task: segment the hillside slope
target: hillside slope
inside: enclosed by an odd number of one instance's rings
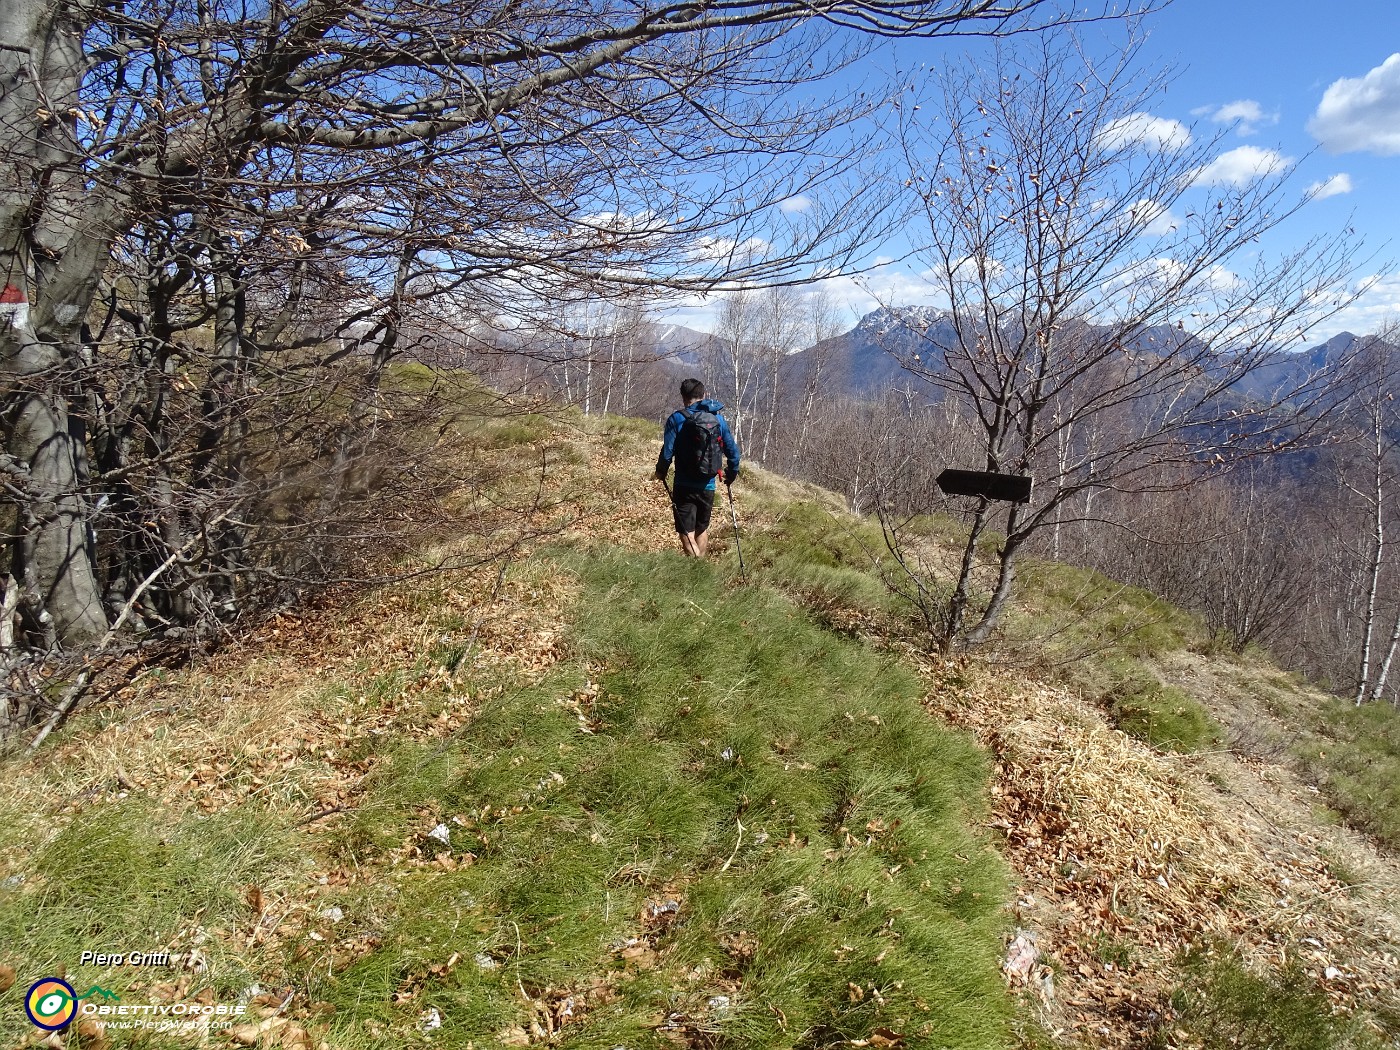
[[[544,492],[509,558],[431,574],[276,620],[198,667],[144,675],[112,702],[82,713],[35,758],[7,763],[0,781],[0,1039],[7,1044],[186,1046],[204,1033],[140,1032],[109,1025],[48,1037],[25,1021],[20,1000],[32,981],[49,973],[135,1001],[243,1005],[235,1025],[207,1036],[210,1044],[302,1047],[559,1045],[573,1047],[1204,1046],[1206,1026],[1234,1033],[1235,1046],[1400,1046],[1400,864],[1360,834],[1322,818],[1318,795],[1284,766],[1227,752],[1168,755],[1115,728],[1100,702],[1020,668],[928,658],[860,561],[855,523],[824,492],[751,470],[737,487],[750,586],[739,583],[731,528],[718,507],[710,566],[677,557],[665,494],[648,476],[655,450],[652,424],[572,418],[511,423],[474,439],[507,465],[504,487]],[[1151,673],[1214,705],[1223,721],[1274,718],[1239,701],[1241,676],[1268,671],[1200,652],[1154,651]],[[1232,1006],[1235,990],[1300,1005],[1288,1044]],[[82,951],[170,952],[170,967],[80,965]],[[423,554],[423,567],[508,545],[504,535],[464,538]]]

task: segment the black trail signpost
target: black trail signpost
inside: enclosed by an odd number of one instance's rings
[[[944,470],[936,479],[936,484],[947,495],[964,495],[1020,503],[1029,502],[1033,480],[1031,476],[963,470],[949,468]]]

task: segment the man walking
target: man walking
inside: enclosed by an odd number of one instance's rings
[[[685,407],[675,412],[666,420],[661,451],[655,470],[656,477],[664,483],[673,460],[676,467],[674,490],[672,496],[675,525],[683,552],[691,557],[702,557],[706,554],[707,534],[716,488],[716,480],[722,465],[725,485],[730,486],[739,474],[740,450],[722,414],[723,404],[706,398],[704,385],[699,379],[689,378],[681,383],[680,394]]]

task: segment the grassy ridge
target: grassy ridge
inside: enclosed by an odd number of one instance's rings
[[[1003,942],[1006,869],[982,831],[987,762],[971,741],[926,717],[917,677],[891,659],[826,629],[793,600],[763,586],[730,589],[733,551],[710,563],[592,548],[587,529],[571,539],[582,546],[512,565],[509,584],[531,598],[571,593],[556,625],[564,646],[534,667],[476,659],[476,607],[429,587],[375,600],[360,633],[378,640],[361,650],[303,640],[307,684],[283,670],[244,727],[245,690],[210,679],[193,692],[227,705],[207,712],[187,693],[201,674],[180,675],[136,752],[109,751],[104,718],[123,731],[134,715],[118,707],[79,715],[55,741],[82,756],[72,768],[50,762],[0,832],[0,961],[21,979],[0,993],[0,1045],[32,1036],[20,1006],[27,978],[50,972],[113,990],[127,1002],[167,1002],[200,993],[231,1003],[293,995],[282,1042],[305,1029],[331,1047],[549,1045],[575,1047],[827,1047],[864,1039],[875,1045],[985,1048],[1010,1045],[1013,1006],[997,968]],[[802,582],[816,594],[860,602],[879,592],[853,565],[825,563],[825,516],[763,550],[759,563],[792,554],[803,573],[817,557],[825,574]],[[199,959],[192,972],[76,965],[81,951],[171,948]],[[110,1030],[110,1046],[179,1047],[189,1039]],[[646,511],[610,495],[611,525],[652,527]],[[122,771],[144,756],[162,771],[127,779]],[[534,427],[495,434],[498,444],[534,441]],[[620,423],[604,436],[634,443],[633,426]],[[441,715],[461,728],[427,733]],[[260,678],[257,660],[232,673]]]
[[[564,1046],[818,1046],[859,1038],[903,1036],[909,1046],[992,1047],[1007,1044],[1009,1006],[996,964],[1001,945],[1004,874],[1000,861],[973,830],[987,771],[970,742],[933,724],[919,709],[917,681],[900,667],[813,625],[785,600],[757,588],[726,593],[712,568],[675,557],[617,555],[571,562],[585,584],[576,639],[579,662],[535,688],[510,694],[481,712],[462,751],[428,760],[407,748],[362,814],[354,842],[367,863],[374,843],[401,840],[423,813],[466,815],[450,826],[474,855],[470,866],[406,877],[378,950],[316,989],[316,997],[336,1003],[335,1042],[350,1043],[377,1026],[403,1026],[405,1010],[389,1000],[409,987],[414,1009],[439,1009],[445,1023],[433,1041],[444,1046],[528,1036],[534,1026]],[[470,962],[439,973],[449,945]]]
[[[231,1003],[251,987],[296,992],[289,1016],[334,1050],[419,1045],[472,1048],[533,1044],[596,1049],[1015,1045],[1011,1000],[996,969],[1005,923],[1006,870],[981,833],[986,757],[921,711],[915,676],[850,635],[898,643],[919,633],[878,578],[879,530],[833,513],[809,491],[755,471],[739,495],[750,587],[737,586],[731,527],[716,520],[716,558],[702,565],[669,555],[622,554],[612,543],[671,547],[663,509],[646,505],[626,476],[570,487],[597,503],[562,540],[576,548],[512,563],[499,623],[488,617],[485,636],[531,637],[542,617],[550,637],[511,662],[509,646],[480,641],[484,586],[417,584],[349,620],[366,646],[320,645],[336,668],[269,693],[286,711],[290,772],[267,774],[261,761],[283,746],[266,734],[204,730],[203,715],[108,711],[112,719],[160,722],[148,749],[193,783],[164,799],[140,776],[126,801],[113,801],[126,778],[53,762],[39,770],[47,789],[0,808],[0,871],[25,881],[0,880],[0,965],[98,983],[134,1001],[175,999],[143,971],[71,967],[82,948],[195,948],[209,967],[190,981]],[[1071,567],[1027,563],[1021,630],[1054,643],[1121,728],[1161,748],[1215,748],[1219,730],[1148,662],[1198,644],[1188,618],[1151,597]],[[1354,783],[1330,785],[1365,803],[1352,818],[1396,807],[1385,774],[1397,752],[1380,710],[1350,716],[1311,752],[1316,763],[1348,761]],[[1185,969],[1177,1018],[1204,1046],[1229,1012],[1235,971]],[[591,442],[649,470],[655,426],[608,420]],[[247,795],[223,791],[198,813],[185,797],[204,784],[206,752],[223,748],[219,784],[260,776]],[[24,1037],[21,981],[0,995],[0,1046]],[[483,435],[494,446],[531,445],[547,428],[534,418]],[[568,443],[550,453],[550,470],[567,474],[587,458]],[[1351,1032],[1312,1009],[1320,1047]],[[88,739],[106,714],[84,713],[60,737]],[[189,1044],[112,1032],[112,1046]],[[238,689],[211,682],[204,700],[235,692],[234,714],[250,702]],[[257,660],[236,675],[259,679]],[[326,794],[326,778],[352,794]],[[322,663],[313,637],[306,662]]]
[[[1266,1048],[1270,1050],[1384,1050],[1384,1040],[1365,1028],[1357,1018],[1337,1015],[1325,994],[1295,958],[1274,972],[1253,973],[1227,945],[1206,945],[1189,952],[1179,963],[1183,979],[1169,999],[1177,1017],[1173,1031],[1160,1030],[1151,1042],[1151,1050],[1170,1050],[1186,1041],[1191,1045]]]
[[[246,907],[241,897],[245,887],[298,868],[294,846],[284,825],[251,805],[212,815],[170,819],[141,799],[94,808],[35,851],[32,868],[21,883],[0,892],[0,942],[12,951],[18,948],[27,962],[24,977],[68,973],[80,990],[95,982],[127,998],[130,989],[148,987],[158,970],[76,967],[82,951],[121,952],[170,946],[172,952],[198,951],[212,968],[215,988],[231,998],[257,978],[231,953],[222,952],[220,943],[190,936],[196,925],[234,927]],[[11,1037],[34,1031],[23,1022],[21,982],[0,998],[0,1035]]]

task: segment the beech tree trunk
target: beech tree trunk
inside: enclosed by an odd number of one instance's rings
[[[0,376],[4,383],[5,451],[29,474],[19,509],[22,537],[12,546],[13,572],[25,589],[30,630],[51,631],[65,644],[80,644],[102,637],[107,626],[89,544],[89,514],[82,491],[84,420],[71,414],[64,384],[82,364],[80,333],[114,234],[105,222],[112,200],[95,207],[88,200],[82,172],[70,163],[77,151],[76,126],[79,80],[83,66],[82,24],[73,5],[39,0],[4,0],[0,10],[0,119],[9,139],[0,170],[0,282],[5,310],[0,318]]]
[[[71,431],[65,396],[42,377],[41,372],[61,367],[61,352],[32,340],[17,353],[7,354],[5,363],[18,391],[6,451],[28,467],[28,499],[21,507],[23,539],[15,545],[12,572],[23,584],[39,616],[48,616],[59,639],[66,644],[80,644],[100,638],[108,628],[88,542],[88,513],[80,493],[77,462],[80,448]]]

